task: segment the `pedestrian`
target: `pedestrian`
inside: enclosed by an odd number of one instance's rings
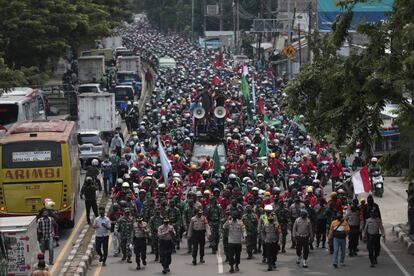
[[[109,160],[109,155],[107,154],[105,155],[105,159],[101,164],[101,171],[104,187],[104,192],[107,197],[109,194],[113,184],[112,183],[112,164]]]
[[[261,233],[262,231],[262,227],[266,224],[268,223],[268,217],[273,211],[273,206],[269,204],[264,207],[264,215],[263,213],[260,217],[258,228],[258,233]],[[262,263],[266,263],[266,255],[267,255],[265,246],[264,248],[263,246],[262,258],[263,256]],[[260,235],[260,239],[263,245],[263,242],[261,238],[262,235]]]
[[[142,260],[142,265],[146,266],[146,255],[147,239],[149,235],[150,230],[149,232],[148,224],[144,221],[143,220],[143,216],[139,215],[133,225],[134,231],[134,253],[136,257],[136,263],[137,265],[136,270],[140,270],[141,268],[140,264]]]
[[[296,240],[294,235],[293,234],[293,226],[295,222],[300,215],[301,210],[304,208],[305,208],[305,206],[301,201],[300,197],[298,196],[297,195],[294,199],[294,203],[293,203],[289,206],[289,210],[291,225],[291,234],[292,232],[291,238],[292,244],[290,248],[293,249],[296,247]]]
[[[308,265],[307,263],[309,251],[309,241],[313,234],[312,231],[312,225],[310,219],[308,218],[308,214],[306,210],[302,209],[299,213],[300,215],[294,222],[292,229],[292,234],[296,243],[296,251],[297,259],[296,263],[299,265],[302,259],[302,267],[307,269]]]
[[[245,226],[246,232],[246,248],[248,256],[247,260],[248,259],[252,259],[253,257],[253,251],[257,246],[257,242],[258,230],[257,226],[258,224],[258,220],[257,215],[252,212],[252,207],[251,205],[247,205],[245,209],[245,212],[242,217],[242,221]]]
[[[339,212],[336,216],[336,219],[332,221],[329,231],[328,235],[328,239],[333,241],[333,253],[332,262],[334,267],[338,269],[338,259],[340,253],[340,266],[344,266],[345,257],[345,253],[346,239],[347,235],[350,231],[349,225],[347,221],[343,219],[343,215]]]
[[[203,214],[203,210],[199,209],[196,216],[192,216],[187,232],[187,238],[192,241],[192,252],[193,262],[192,260],[193,265],[197,265],[197,252],[199,247],[200,255],[200,263],[204,263],[204,251],[206,232],[208,237],[211,237],[210,227],[208,223],[207,218]]]
[[[196,216],[197,210],[194,205],[194,199],[191,197],[189,197],[188,202],[185,208],[184,213],[184,220],[187,233],[188,231],[192,217]],[[192,253],[192,243],[191,239],[188,238],[187,241],[187,247],[188,251],[187,252],[188,254]],[[195,194],[193,193],[191,192],[191,194]]]
[[[279,239],[280,227],[276,220],[275,221],[275,216],[276,215],[272,214],[268,216],[268,223],[263,226],[262,231],[262,239],[266,248],[266,256],[268,267],[268,271],[271,271],[276,268],[277,255],[279,250],[279,243],[278,245]]]
[[[322,249],[326,247],[326,235],[327,229],[328,211],[326,206],[326,202],[324,198],[320,198],[318,203],[316,205],[314,211],[315,209],[315,217],[316,223],[315,227],[316,237],[316,247],[319,248],[321,242]]]
[[[157,262],[159,261],[159,243],[158,230],[161,225],[162,227],[163,222],[163,218],[161,215],[161,208],[156,206],[154,215],[150,218],[149,223],[151,234],[151,239],[152,247],[155,257],[154,261]]]
[[[367,248],[369,252],[369,256],[371,264],[371,267],[375,267],[378,263],[377,259],[380,254],[380,249],[381,247],[380,242],[381,234],[385,242],[385,233],[382,221],[379,217],[378,211],[374,210],[371,213],[370,218],[366,222],[365,227],[363,231],[363,236],[367,243]]]
[[[171,257],[173,249],[173,243],[176,233],[173,226],[169,224],[169,219],[170,218],[166,217],[163,219],[163,223],[158,229],[159,247],[160,260],[163,268],[162,273],[165,274],[169,272],[170,272]]]
[[[218,247],[220,239],[220,219],[221,211],[222,213],[221,207],[217,202],[217,200],[215,196],[211,196],[209,204],[210,203],[207,207],[206,212],[206,216],[211,232],[211,240],[212,254],[216,254]]]
[[[99,206],[99,216],[95,218],[95,220],[93,224],[93,228],[95,229],[95,233],[96,245],[95,244],[97,254],[99,255],[99,262],[102,262],[102,266],[106,266],[106,260],[108,255],[108,251],[109,235],[111,228],[111,222],[109,218],[105,216],[105,208],[101,206],[100,208]]]
[[[348,241],[349,257],[352,257],[357,255],[358,247],[358,243],[360,235],[361,229],[361,214],[360,209],[358,205],[359,204],[358,199],[354,199],[352,204],[351,206],[347,211],[346,215],[346,219],[348,222],[350,227],[350,231],[348,237]]]
[[[88,176],[87,176],[83,185],[81,189],[80,197],[82,200],[84,196],[85,198],[85,202],[86,216],[87,222],[90,226],[91,223],[90,216],[90,209],[92,208],[95,217],[98,217],[98,208],[96,200],[96,192],[98,189],[97,185],[93,181],[92,177]]]
[[[131,245],[133,241],[132,236],[133,238],[133,219],[131,215],[131,212],[129,208],[125,208],[124,210],[124,214],[118,221],[118,231],[120,235],[120,245],[122,253],[122,261],[128,260],[127,261],[127,263],[132,263],[131,258],[132,254],[130,246]]]
[[[39,240],[40,242],[40,247],[43,254],[44,254],[46,250],[48,250],[49,256],[49,265],[53,265],[54,259],[53,236],[54,238],[54,223],[55,223],[53,218],[49,216],[48,210],[44,210],[41,217],[39,218],[38,223],[37,231]]]
[[[229,219],[227,220],[223,226],[224,229],[228,229],[229,232],[228,239],[229,263],[230,267],[229,273],[234,273],[235,271],[239,271],[240,257],[242,249],[242,242],[246,238],[246,233],[244,225],[242,221],[238,219],[239,215],[238,211],[234,211]]]
[[[276,213],[276,217],[280,227],[280,231],[281,251],[282,253],[286,253],[285,247],[286,245],[286,238],[288,233],[289,225],[289,211],[285,206],[282,200],[275,213]]]
[[[51,276],[50,272],[46,269],[46,264],[44,260],[40,260],[37,265],[37,267],[31,274],[31,276]]]

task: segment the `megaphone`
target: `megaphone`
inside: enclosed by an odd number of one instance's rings
[[[214,109],[214,113],[215,117],[219,118],[220,119],[225,117],[226,115],[226,110],[223,106],[219,106]]]
[[[198,119],[202,119],[205,115],[205,109],[201,107],[198,107],[194,109],[193,112],[193,116]]]

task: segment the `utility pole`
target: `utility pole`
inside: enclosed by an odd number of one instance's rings
[[[206,7],[206,0],[203,0],[202,5],[203,22],[203,35],[205,38],[206,31],[207,25],[206,27],[207,22]]]
[[[237,11],[236,4],[237,0],[233,0],[233,23],[234,39],[234,53],[237,54],[237,31],[236,14],[236,9]]]
[[[219,3],[219,11],[220,15],[219,28],[220,31],[223,31],[223,0],[220,0]]]
[[[192,0],[191,5],[192,5],[191,8],[191,29],[192,35],[194,38],[194,17],[195,9],[195,5],[194,1],[196,0]]]
[[[301,35],[300,22],[298,25],[298,44],[299,48],[298,50],[299,66],[299,70],[301,69],[302,65],[302,60],[301,62],[302,57],[301,52]]]
[[[240,23],[239,8],[239,4],[240,6],[239,0],[237,0],[236,3],[236,11],[237,27],[237,51],[239,54],[239,48],[240,36],[239,38],[240,32]]]
[[[312,3],[309,3],[308,12],[308,40],[307,42],[308,56],[307,60],[309,64],[311,61],[311,56],[310,41],[311,37],[312,19]]]

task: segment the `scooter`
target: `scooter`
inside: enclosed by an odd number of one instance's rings
[[[384,190],[383,186],[384,182],[383,175],[382,177],[381,173],[376,171],[376,172],[373,173],[371,177],[371,189],[374,195],[378,197],[382,197],[383,196]]]

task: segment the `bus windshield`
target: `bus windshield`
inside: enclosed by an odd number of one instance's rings
[[[7,169],[18,168],[25,168],[48,167],[57,167],[62,166],[61,146],[59,142],[51,141],[25,141],[23,142],[14,142],[8,143],[3,145],[2,149],[2,161],[3,159],[2,167]]]
[[[18,105],[16,104],[0,104],[0,125],[6,125],[15,123],[18,119]]]

